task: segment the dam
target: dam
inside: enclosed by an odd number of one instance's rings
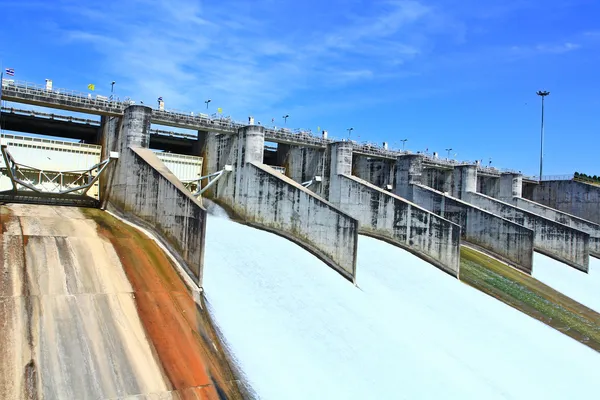
[[[594,291],[600,253],[600,227],[592,212],[597,186],[532,180],[515,172],[380,147],[257,125],[156,109],[143,105],[88,98],[31,84],[4,80],[1,99],[12,104],[2,109],[0,188],[4,266],[2,291],[3,350],[1,397],[96,398],[204,398],[384,397],[390,393],[452,397],[518,398],[524,395],[560,398],[598,391],[592,373],[597,366],[598,304]],[[541,288],[542,298],[558,299],[553,321],[526,309],[531,303],[514,304],[501,295],[465,284],[464,249],[496,262],[506,274],[493,278],[506,287],[506,275]],[[14,105],[45,107],[46,111],[18,109]],[[172,132],[171,127],[195,131],[192,135]],[[87,114],[89,118],[69,117],[70,111]],[[53,139],[30,137],[30,133],[51,135]],[[555,194],[554,186],[564,188],[569,195]],[[573,325],[551,325],[563,319]],[[566,366],[581,365],[576,372]]]

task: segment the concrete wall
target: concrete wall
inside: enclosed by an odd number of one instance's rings
[[[264,129],[259,126],[250,126],[240,129],[236,135],[222,135],[209,133],[203,153],[205,173],[217,172],[226,164],[233,165],[233,171],[223,176],[216,185],[206,192],[209,197],[230,208],[243,221],[249,224],[284,236],[312,252],[345,277],[354,282],[356,271],[356,255],[358,239],[358,221],[291,179],[262,164],[262,148],[264,141]]]
[[[543,181],[539,185],[531,186],[529,191],[524,192],[524,196],[533,201],[596,223],[600,223],[600,187],[580,182],[572,181]]]
[[[497,177],[483,176],[478,173],[477,180],[477,192],[482,193],[486,195],[491,197],[498,198],[500,191],[500,179]]]
[[[456,198],[463,199],[463,195],[467,192],[475,192],[477,187],[477,167],[473,165],[461,165],[454,168],[452,172],[452,188],[451,195]]]
[[[535,234],[534,239],[535,249],[578,269],[587,272],[589,263],[589,235],[585,233],[541,216],[479,193],[468,192],[466,199],[469,203],[533,230]]]
[[[375,158],[353,154],[353,160],[352,175],[360,178],[380,188],[387,189],[388,185],[393,186],[395,162],[390,160]]]
[[[248,223],[279,233],[304,246],[324,260],[349,280],[353,281],[356,274],[356,254],[358,243],[358,222],[302,186],[261,163],[252,162],[244,169],[245,192],[244,207],[235,208],[242,210]]]
[[[360,223],[359,232],[389,241],[415,253],[449,274],[458,277],[460,262],[460,230],[459,226],[359,178],[346,175],[341,175],[336,178],[340,180],[341,200],[339,206],[342,210],[357,218]]]
[[[461,226],[462,239],[491,252],[500,259],[528,273],[532,272],[533,254],[533,245],[534,235],[533,231],[475,206],[422,185],[413,185],[409,188],[413,191],[414,203]]]
[[[521,209],[526,210],[559,223],[586,233],[590,235],[589,246],[590,254],[600,259],[600,225],[591,222],[577,217],[522,198],[514,197],[511,203]]]
[[[324,164],[324,159],[325,149],[293,146],[291,145],[279,144],[277,150],[277,165],[283,166],[286,170],[286,175],[296,182],[301,183],[313,180],[315,176],[319,176],[323,177],[325,175]],[[312,191],[322,196],[322,186],[321,182],[315,182],[308,188]]]
[[[398,157],[396,161],[395,178],[395,182],[393,190],[394,193],[399,196],[410,201],[413,201],[413,195],[412,184],[421,184],[422,182],[424,170],[423,167],[423,156],[419,155],[404,155]]]
[[[447,169],[425,168],[422,176],[421,183],[438,191],[451,193],[453,185],[453,171]]]
[[[522,174],[505,173],[501,175],[499,185],[499,191],[497,196],[491,196],[499,199],[503,201],[510,201],[514,198],[518,198],[522,197]]]
[[[109,151],[118,151],[121,155],[108,171],[107,178],[101,183],[101,196],[103,207],[112,210],[152,231],[172,252],[187,269],[198,285],[202,285],[203,258],[206,223],[206,211],[201,205],[157,157],[152,151],[148,149],[151,109],[143,106],[131,106],[126,109],[123,118],[112,117],[105,125],[103,136],[103,150],[107,155]]]

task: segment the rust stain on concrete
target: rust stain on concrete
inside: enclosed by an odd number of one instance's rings
[[[100,235],[110,240],[118,255],[135,293],[135,299],[139,314],[163,367],[165,374],[182,399],[194,399],[243,398],[228,358],[225,352],[205,306],[198,307],[170,260],[154,242],[136,230],[97,210],[86,210],[86,214],[97,222]]]
[[[154,243],[101,211],[45,206],[10,205],[0,207],[0,400],[45,398],[112,399],[130,398],[195,399],[242,398],[237,381],[206,311],[197,306],[167,258]]]

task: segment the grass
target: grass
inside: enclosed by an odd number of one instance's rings
[[[473,287],[515,308],[557,330],[600,352],[600,314],[573,300],[530,276],[508,266],[473,249],[461,247],[461,261],[460,280]]]

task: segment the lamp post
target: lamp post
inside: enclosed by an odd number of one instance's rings
[[[403,143],[403,147],[402,149],[404,152],[405,148],[405,142],[409,139],[401,139],[403,140],[399,140]]]
[[[114,98],[114,86],[116,82],[114,81],[112,81],[111,84],[111,100],[115,99]]]
[[[548,91],[537,91],[536,94],[541,97],[542,101],[541,114],[541,128],[540,151],[540,164],[539,181],[541,182],[542,178],[543,168],[543,150],[544,128],[544,98],[550,94],[550,92]]]
[[[282,117],[284,119],[284,123],[287,124],[287,118],[290,116],[287,114]]]
[[[209,104],[211,101],[211,99],[209,99],[205,101],[206,107],[207,111],[208,109]]]
[[[350,138],[351,132],[352,132],[354,128],[352,127],[347,129],[348,133],[348,139]]]
[[[448,151],[447,152],[447,158],[449,161],[449,157],[450,151],[454,150],[452,148],[448,148],[444,150]]]

